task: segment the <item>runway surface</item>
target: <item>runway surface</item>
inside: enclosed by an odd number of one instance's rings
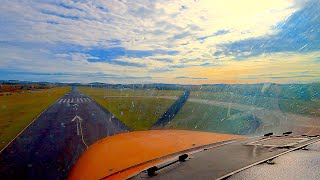
[[[167,110],[166,111],[155,123],[151,128],[152,129],[161,129],[165,127],[175,116],[177,114],[187,101],[189,97],[190,93],[190,91],[185,91],[182,96],[179,97],[171,107]]]
[[[72,90],[59,99],[45,111],[22,133],[0,153],[0,179],[65,179],[70,169],[82,152],[89,146],[95,142],[105,137],[131,130],[110,113],[89,97],[79,92],[76,88],[72,88]]]

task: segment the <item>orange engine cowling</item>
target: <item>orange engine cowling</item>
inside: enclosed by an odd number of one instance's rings
[[[170,155],[180,155],[179,152],[191,149],[195,149],[202,146],[227,140],[236,139],[242,136],[223,134],[204,132],[180,130],[151,130],[149,131],[138,131],[125,133],[112,136],[102,139],[91,146],[82,154],[77,162],[70,172],[68,178],[69,180],[78,179],[102,179],[106,178],[111,179],[122,179],[127,178],[147,168],[155,165],[170,158]]]

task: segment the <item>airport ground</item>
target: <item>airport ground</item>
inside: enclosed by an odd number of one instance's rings
[[[105,137],[124,132],[136,130],[147,130],[153,127],[169,110],[173,112],[172,117],[159,129],[182,129],[245,135],[256,135],[268,132],[281,133],[285,131],[294,131],[298,133],[312,134],[320,132],[320,101],[313,99],[309,101],[255,96],[245,96],[234,93],[217,93],[205,91],[193,91],[186,97],[185,101],[177,111],[172,111],[176,102],[185,95],[185,91],[171,90],[153,90],[109,89],[85,87],[72,88],[68,87],[57,87],[48,89],[20,91],[0,96],[1,108],[0,122],[2,151],[0,155],[0,168],[2,178],[15,177],[46,178],[45,174],[49,174],[49,179],[64,178],[72,165],[87,146]]]

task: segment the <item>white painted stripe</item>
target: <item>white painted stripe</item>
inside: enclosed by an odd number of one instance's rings
[[[57,102],[60,103],[64,100],[62,99],[61,99]]]
[[[79,97],[79,101],[82,102],[83,102],[81,97],[80,99]]]
[[[72,104],[74,101],[73,97],[71,100]]]
[[[83,98],[83,101],[86,102],[87,102],[86,98]]]
[[[77,98],[76,100],[77,104],[79,102],[79,98]]]
[[[63,102],[64,104],[66,101],[66,99],[64,99]]]
[[[87,98],[90,103],[91,99],[89,98]]]

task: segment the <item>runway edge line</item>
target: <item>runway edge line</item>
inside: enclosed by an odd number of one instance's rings
[[[35,118],[23,129],[12,139],[9,143],[0,150],[0,155],[12,142],[26,130],[33,122],[37,119],[54,104],[56,103],[64,96],[68,93],[70,93],[71,89],[70,91],[66,93],[59,98],[54,102],[51,104],[45,109]]]

